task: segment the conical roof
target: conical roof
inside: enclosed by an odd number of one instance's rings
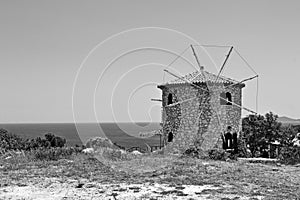
[[[214,74],[203,70],[202,72],[200,71],[195,71],[190,73],[186,75],[181,78],[177,78],[168,82],[162,85],[184,84],[189,83],[204,83],[208,82],[215,83],[230,84],[234,84],[239,82],[237,81],[223,76],[219,76],[217,79],[217,75]]]

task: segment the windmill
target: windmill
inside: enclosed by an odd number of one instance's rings
[[[231,45],[227,55],[217,75],[207,72],[201,64],[193,45],[189,45],[192,51],[198,66],[198,70],[184,76],[178,75],[166,69],[163,71],[176,78],[175,80],[158,86],[162,91],[162,99],[151,99],[162,102],[162,132],[166,149],[170,151],[184,151],[190,145],[197,140],[202,149],[206,150],[216,146],[221,148],[222,140],[226,127],[233,127],[234,131],[239,132],[241,129],[241,109],[251,113],[256,114],[257,112],[243,106],[241,101],[242,95],[241,90],[245,86],[244,82],[257,78],[257,74],[244,80],[238,81],[222,76],[222,72],[224,69],[231,53],[235,51],[247,65],[254,71],[242,56]],[[175,60],[179,58],[183,54],[180,54]]]

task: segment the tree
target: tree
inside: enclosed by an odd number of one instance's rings
[[[53,139],[54,137],[55,139],[55,135],[51,133],[46,133],[44,136],[47,141],[51,142]]]
[[[268,148],[268,145],[272,142],[274,142],[280,140],[282,136],[281,127],[281,123],[277,122],[278,116],[274,114],[271,112],[265,114],[265,116],[259,115],[250,115],[242,119],[242,134],[246,143],[249,148],[253,157],[254,156],[259,152],[262,153],[263,150]]]
[[[51,133],[47,133],[46,135],[45,133],[45,137],[48,142],[50,142],[52,148],[53,147],[63,147],[66,143],[66,139],[64,138],[58,137],[60,136],[55,136],[55,135]]]
[[[251,152],[252,156],[254,156],[259,149],[258,147],[262,145],[263,141],[264,134],[263,132],[264,116],[260,115],[250,115],[242,119],[242,128],[243,136],[248,147]]]
[[[281,123],[277,121],[278,117],[278,115],[276,115],[271,112],[265,114],[264,126],[265,136],[265,140],[269,143],[274,142],[280,138],[281,134]]]
[[[293,142],[292,141],[296,136],[297,132],[298,132],[296,127],[289,125],[290,126],[285,126],[281,127],[280,140],[279,138],[280,143],[284,146],[293,146]]]

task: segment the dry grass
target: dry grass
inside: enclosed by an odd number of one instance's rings
[[[262,196],[266,199],[295,199],[300,196],[300,167],[269,165],[248,163],[237,161],[228,162],[222,161],[203,160],[184,157],[180,157],[175,155],[146,155],[136,156],[127,153],[116,159],[111,157],[115,152],[112,154],[104,151],[93,156],[82,154],[72,155],[69,160],[64,159],[56,161],[31,161],[21,156],[16,157],[12,159],[0,159],[0,174],[1,186],[14,185],[42,184],[43,178],[56,178],[63,183],[69,180],[78,180],[95,181],[101,183],[160,183],[175,185],[189,184],[198,185],[213,185],[222,189],[208,191],[204,191],[211,194],[231,194],[246,195],[250,197],[258,196]]]
[[[136,177],[133,181],[138,183],[151,182],[175,185],[189,184],[198,185],[213,185],[224,188],[221,190],[210,192],[235,194],[253,196],[257,196],[258,195],[266,197],[266,199],[295,199],[300,196],[300,167],[288,166],[269,165],[257,163],[249,163],[238,161],[227,162],[223,161],[203,160],[177,156],[173,155],[146,155],[133,159],[114,162],[109,163],[117,172],[124,172],[132,177]]]

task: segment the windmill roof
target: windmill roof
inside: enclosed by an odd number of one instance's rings
[[[231,84],[238,83],[238,81],[223,76],[219,76],[217,80],[217,75],[214,74],[203,70],[203,75],[201,71],[195,71],[188,74],[182,77],[182,80],[181,78],[177,78],[168,82],[162,85],[184,84],[188,83],[186,82],[195,83],[204,83],[209,82],[214,83]]]

